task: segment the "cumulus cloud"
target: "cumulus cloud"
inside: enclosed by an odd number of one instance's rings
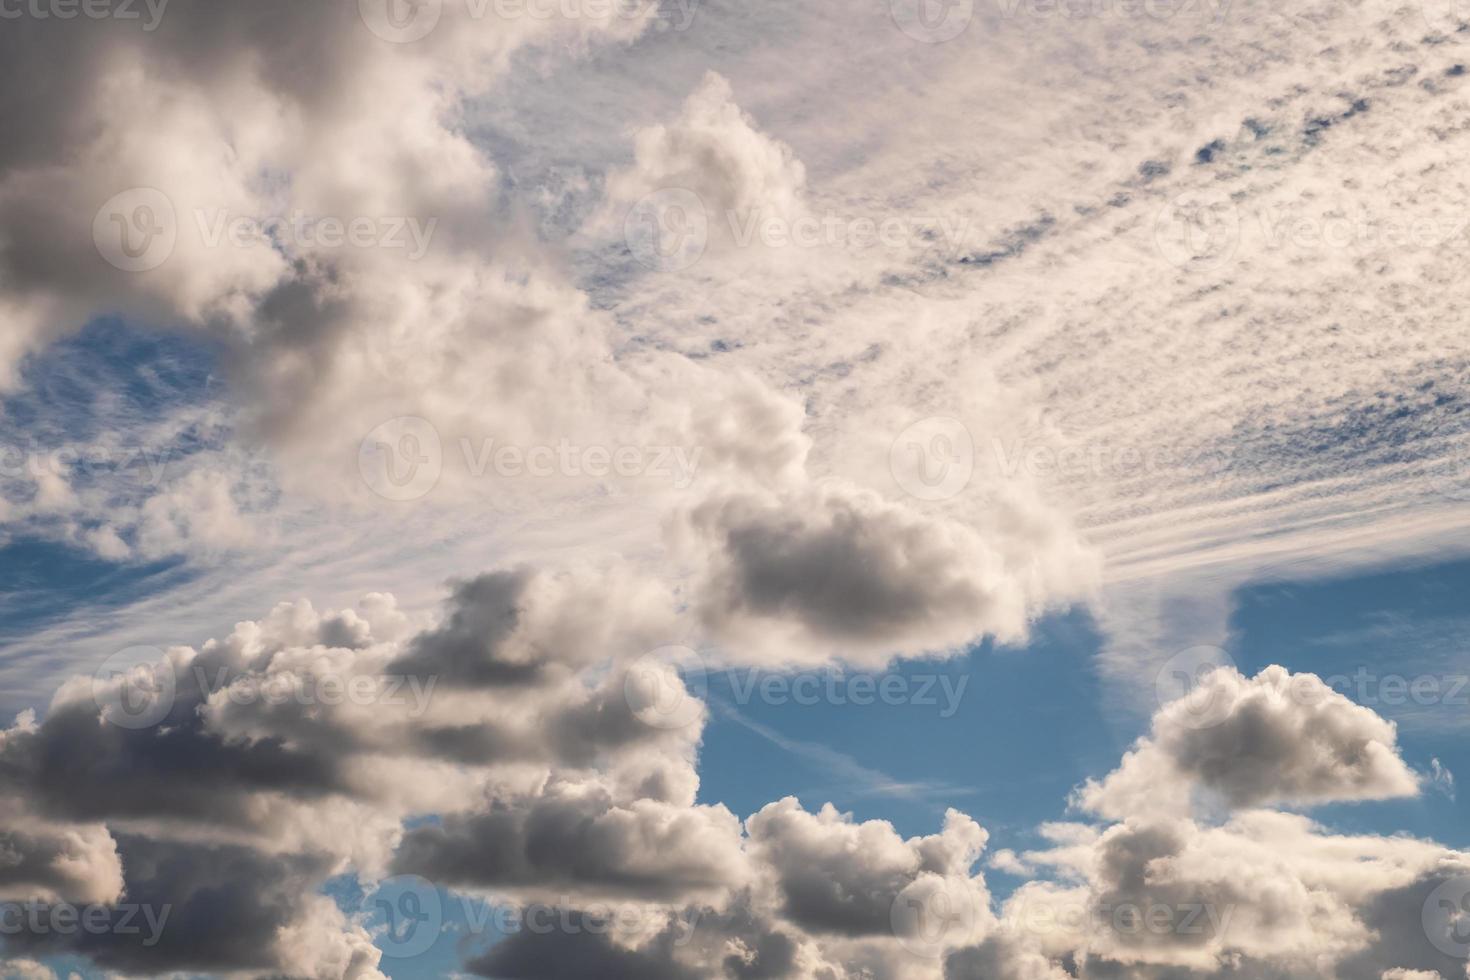
[[[1316,802],[1355,797],[1378,780],[1401,774],[1390,725],[1333,695],[1318,702],[1283,702],[1287,687],[1322,694],[1321,682],[1270,669],[1255,679],[1219,674],[1227,709],[1212,729],[1184,728],[1172,703],[1116,773],[1083,790],[1105,822],[1043,825],[1044,848],[991,861],[1029,879],[998,907],[977,868],[991,835],[968,815],[949,809],[938,833],[904,838],[891,823],[782,799],[741,820],[722,804],[698,802],[697,750],[703,713],[664,729],[635,711],[622,652],[647,624],[637,616],[602,621],[595,576],[517,568],[455,583],[438,621],[416,629],[383,593],[336,613],[290,602],[198,649],[172,648],[161,662],[64,686],[44,718],[24,717],[0,736],[0,772],[11,808],[0,823],[0,895],[39,903],[94,901],[115,919],[132,904],[173,909],[153,944],[137,936],[25,930],[6,939],[7,954],[26,959],[75,954],[117,971],[247,972],[369,978],[382,975],[372,933],[320,891],[335,876],[419,875],[449,890],[512,906],[550,908],[578,930],[519,931],[487,950],[466,952],[466,970],[486,977],[583,976],[925,980],[1059,980],[1070,977],[1146,980],[1331,974],[1353,980],[1378,980],[1395,970],[1458,975],[1423,918],[1434,894],[1470,873],[1470,857],[1425,840],[1337,834],[1303,816],[1259,808],[1268,801]],[[1224,824],[1167,805],[1130,809],[1122,775],[1141,757],[1158,766],[1151,779],[1227,796],[1234,812]],[[382,683],[402,666],[447,685],[416,706],[389,701]],[[1295,731],[1308,759],[1280,755],[1261,729]],[[322,698],[327,677],[340,679],[361,697]],[[1225,752],[1197,740],[1212,731],[1235,748]],[[1395,766],[1374,762],[1368,743],[1387,749]]]
[[[914,884],[929,875],[953,887],[952,893],[971,903],[971,914],[961,927],[984,928],[974,912],[989,905],[983,879],[970,876],[989,835],[969,817],[954,810],[947,811],[943,832],[934,836],[903,840],[886,821],[856,822],[827,803],[815,814],[805,811],[794,797],[767,805],[747,822],[753,852],[774,874],[785,917],[810,932],[858,936],[891,934],[894,907]]]
[[[1212,671],[1185,697],[1165,706],[1154,719],[1152,731],[1126,755],[1119,769],[1100,782],[1090,782],[1078,793],[1078,802],[1087,809],[1114,818],[1150,812],[1186,813],[1195,802],[1235,808],[1271,804],[1298,805],[1339,801],[1370,800],[1417,795],[1420,780],[1399,757],[1395,726],[1367,708],[1356,705],[1312,674],[1294,674],[1273,665],[1250,679],[1229,667]]]
[[[1047,605],[1085,589],[1086,567],[1078,571],[1080,581],[1037,581],[1046,556],[1032,556],[1032,566],[1016,567],[1011,556],[965,525],[921,513],[873,494],[835,485],[823,485],[785,496],[754,493],[718,495],[696,507],[687,517],[687,536],[705,569],[699,611],[703,624],[740,656],[789,664],[841,658],[865,664],[882,663],[896,654],[950,653],[986,635],[1015,640]]]
[[[709,71],[684,103],[677,119],[639,130],[634,139],[635,164],[608,177],[605,212],[594,222],[621,234],[625,220],[649,219],[659,226],[651,245],[660,248],[664,238],[677,233],[697,234],[701,253],[707,248],[728,259],[738,247],[761,244],[753,236],[763,222],[776,221],[788,229],[805,214],[805,168],[788,145],[761,132],[754,119],[737,105],[728,79]],[[701,256],[693,253],[686,261],[697,261]],[[628,211],[641,203],[645,211]]]
[[[611,896],[671,900],[735,887],[747,876],[741,853],[739,820],[724,807],[688,807],[645,798],[619,805],[606,790],[596,786],[556,784],[533,799],[497,801],[486,811],[445,817],[442,823],[409,831],[394,858],[396,872],[417,874],[449,885],[515,893],[549,893],[570,890],[590,898]]]

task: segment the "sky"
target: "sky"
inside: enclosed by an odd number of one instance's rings
[[[1470,645],[1470,336],[1467,307],[1470,10],[1453,0],[813,0],[86,0],[0,1],[0,980],[151,976],[545,980],[1463,980],[1470,977]]]

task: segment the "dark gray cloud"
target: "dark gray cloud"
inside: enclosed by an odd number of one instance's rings
[[[673,932],[662,933],[645,947],[630,949],[614,944],[607,934],[606,924],[579,912],[569,912],[567,916],[575,930],[547,933],[522,930],[499,943],[484,955],[470,959],[465,965],[471,973],[496,980],[541,980],[554,977],[558,980],[701,980],[705,975],[678,963],[672,956],[672,947],[677,938]]]
[[[407,652],[389,665],[389,672],[437,678],[447,684],[466,687],[510,687],[535,682],[554,661],[549,657],[539,660],[513,656],[506,648],[519,623],[521,603],[534,572],[525,568],[494,572],[454,584],[444,621],[438,628],[416,636]]]
[[[571,785],[552,787],[545,796],[494,803],[484,812],[446,815],[439,822],[409,830],[393,861],[395,873],[418,875],[455,886],[536,891],[571,889],[586,894],[669,900],[697,892],[717,891],[739,883],[745,875],[738,820],[723,808],[684,808],[646,799],[619,806],[606,791]]]
[[[316,890],[328,872],[331,862],[311,856],[269,856],[244,847],[155,841],[120,834],[118,847],[128,874],[125,899],[111,908],[106,929],[24,928],[5,937],[6,952],[29,956],[81,955],[105,967],[130,973],[157,974],[173,971],[214,972],[240,970],[266,973],[280,969],[290,953],[282,948],[282,929],[305,918]],[[376,959],[366,948],[361,963],[370,968]]]

